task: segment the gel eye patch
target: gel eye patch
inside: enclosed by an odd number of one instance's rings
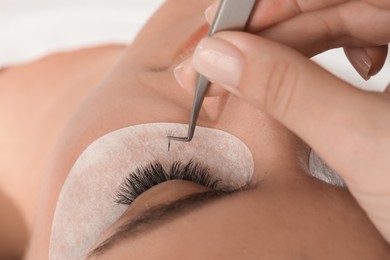
[[[105,230],[118,220],[127,208],[127,206],[115,204],[116,194],[124,178],[138,168],[157,161],[167,168],[173,161],[181,161],[185,163],[192,160],[208,168],[210,173],[214,178],[219,180],[217,189],[235,189],[246,185],[252,177],[254,166],[252,154],[244,143],[234,136],[221,130],[197,127],[195,135],[190,143],[172,142],[168,153],[168,133],[173,133],[178,135],[187,133],[187,125],[166,123],[152,123],[127,127],[107,134],[94,141],[80,156],[72,168],[63,186],[58,199],[53,221],[49,253],[50,259],[83,259]]]

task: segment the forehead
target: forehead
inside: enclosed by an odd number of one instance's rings
[[[209,0],[182,0],[178,1],[166,1],[161,7],[153,16],[143,28],[138,36],[132,43],[132,51],[133,57],[132,62],[138,66],[144,66],[149,67],[151,62],[156,67],[164,67],[174,62],[174,57],[181,47],[185,44],[195,31],[206,23],[204,12],[208,6],[213,2]]]

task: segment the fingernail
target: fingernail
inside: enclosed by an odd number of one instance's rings
[[[204,14],[207,21],[211,26],[214,16],[214,15],[220,4],[220,0],[216,0],[206,9]]]
[[[186,78],[188,83],[188,79],[191,75],[192,70],[193,71],[191,58],[188,58],[177,66],[174,70],[174,75],[179,85],[183,88],[185,88],[185,84],[184,83],[186,80]]]
[[[390,83],[389,83],[386,88],[385,91],[385,92],[390,93]]]
[[[185,62],[184,62],[180,64],[174,69],[174,75],[176,80],[181,87],[183,87],[184,71],[185,65],[184,67]]]
[[[217,38],[204,38],[198,45],[194,53],[193,60],[193,66],[198,72],[208,78],[211,82],[229,87],[236,88],[240,82],[244,61],[243,56],[237,48],[225,41]]]
[[[347,51],[349,51],[349,55],[353,57],[351,60],[351,62],[353,66],[361,76],[363,79],[368,80],[371,78],[370,72],[372,65],[372,61],[370,57],[364,49],[358,48],[351,48]]]
[[[205,15],[206,20],[211,26],[212,20],[211,14],[212,8],[212,6],[209,6],[205,11],[204,15]]]

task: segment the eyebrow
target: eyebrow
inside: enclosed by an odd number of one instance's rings
[[[91,257],[101,255],[118,243],[128,238],[133,238],[151,231],[159,227],[164,224],[171,222],[183,216],[215,201],[219,199],[226,198],[234,194],[242,193],[242,192],[254,189],[256,187],[247,185],[244,187],[230,191],[212,190],[188,195],[171,202],[157,205],[145,211],[135,218],[126,222],[117,228],[113,235],[112,235],[95,248],[87,255],[87,259]]]

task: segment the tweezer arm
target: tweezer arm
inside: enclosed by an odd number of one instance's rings
[[[210,36],[218,32],[227,30],[232,31],[244,31],[256,0],[222,0],[216,15],[207,35]],[[195,129],[197,119],[199,115],[203,102],[205,96],[207,91],[210,84],[208,80],[202,75],[199,75],[197,82],[195,95],[193,105],[193,111],[195,112],[191,115],[188,134],[188,139],[192,140]]]
[[[257,0],[222,0],[213,22],[207,36],[211,36],[217,32],[229,30],[230,31],[244,31],[255,4]],[[210,84],[207,78],[199,74],[197,81],[191,115],[189,125],[188,134],[186,138],[169,136],[168,139],[172,140],[188,142],[192,140],[194,134],[197,121],[206,93]]]
[[[227,30],[232,31],[245,31],[248,21],[253,9],[256,0],[222,0],[213,22],[210,28],[208,35],[211,36],[218,32]]]
[[[200,113],[203,102],[210,83],[207,78],[202,75],[199,75],[197,79],[197,83],[196,88],[194,99],[192,107],[192,112],[190,118],[188,133],[187,139],[186,141],[188,142],[192,140],[194,134],[197,121],[198,117]]]

